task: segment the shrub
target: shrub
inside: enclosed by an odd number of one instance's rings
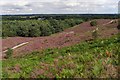
[[[93,38],[96,39],[98,38],[98,28],[94,29],[96,30],[93,30],[92,35]]]
[[[93,21],[91,21],[90,24],[92,26],[96,26],[97,25],[97,21],[95,20]]]
[[[29,36],[32,37],[39,37],[41,35],[41,31],[36,27],[30,27],[29,32]]]
[[[117,27],[120,32],[120,20],[118,20],[118,26]]]
[[[40,27],[41,32],[41,36],[48,36],[52,34],[52,33],[49,27],[45,26],[41,26],[43,27]]]
[[[10,58],[12,56],[13,52],[14,51],[10,48],[9,47],[6,53],[6,58]]]

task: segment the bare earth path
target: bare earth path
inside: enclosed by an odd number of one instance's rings
[[[23,43],[22,43],[11,48],[12,49],[14,50],[15,49],[23,46],[29,43],[30,42],[25,42]],[[9,50],[5,50],[5,51],[2,52],[4,53],[8,51]]]
[[[63,32],[54,34],[50,36],[44,37],[29,38],[25,37],[26,38],[20,37],[14,37],[6,39],[4,39],[2,40],[3,44],[3,46],[2,50],[5,51],[6,51],[7,48],[13,48],[14,50],[14,55],[12,56],[19,56],[32,51],[44,49],[49,48],[53,48],[57,47],[59,48],[67,46],[69,46],[82,42],[80,41],[88,40],[92,39],[91,32],[91,31],[95,29],[95,27],[90,26],[90,22],[88,21],[74,27],[67,29],[64,31]],[[101,37],[111,36],[112,35],[117,33],[118,32],[117,27],[118,23],[111,23],[115,20],[105,19],[98,19],[97,21],[100,29],[99,32]]]

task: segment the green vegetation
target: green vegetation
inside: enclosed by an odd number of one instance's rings
[[[31,37],[46,36],[59,32],[63,31],[64,29],[72,27],[85,21],[96,19],[101,19],[99,18],[106,19],[114,19],[118,18],[118,15],[117,14],[113,15],[108,14],[104,15],[100,14],[96,15],[98,14],[87,14],[83,15],[77,14],[56,14],[58,15],[52,14],[41,14],[39,15],[35,14],[33,15],[4,15],[2,17],[2,36],[3,38],[6,37],[23,36],[21,37]],[[96,26],[96,21],[92,21],[91,24],[92,26]],[[119,30],[119,25],[118,28]]]
[[[92,35],[93,39],[97,39],[98,37],[98,28],[96,28],[96,29],[92,31]]]
[[[97,26],[97,22],[98,21],[94,20],[90,22],[90,25],[93,26]]]
[[[44,36],[48,36],[55,33],[63,31],[64,29],[72,27],[83,22],[83,20],[81,19],[76,18],[72,18],[70,19],[58,20],[54,19],[42,20],[3,20],[2,23],[3,24],[2,27],[2,37],[12,37],[16,36],[29,37],[33,37]]]
[[[118,19],[118,26],[117,27],[120,32],[120,19]]]
[[[13,52],[14,51],[10,48],[8,48],[6,53],[4,54],[6,54],[6,58],[10,58],[12,56]]]
[[[37,51],[33,52],[30,54],[14,58],[10,58],[6,60],[3,60],[3,72],[2,77],[5,78],[31,78],[29,77],[36,78],[46,78],[50,77],[57,78],[92,78],[97,77],[95,78],[103,77],[108,78],[117,76],[117,70],[118,69],[114,68],[118,66],[118,55],[120,52],[120,46],[119,48],[120,42],[119,35],[115,36],[114,36],[108,39],[102,39],[91,41],[83,42],[79,44],[69,47],[65,47],[61,49],[56,49],[58,48],[52,49],[48,49],[41,51]]]

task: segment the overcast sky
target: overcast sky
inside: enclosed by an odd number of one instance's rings
[[[118,4],[119,0],[0,0],[0,8],[1,8],[0,10],[1,14],[89,14],[87,13],[92,14],[111,14],[118,13]]]

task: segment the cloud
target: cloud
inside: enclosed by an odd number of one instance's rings
[[[92,13],[117,13],[118,11],[117,6],[118,8],[118,1],[120,0],[109,0],[109,3],[108,0],[83,0],[85,1],[81,0],[18,0],[20,1],[16,0],[10,0],[12,1],[6,0],[1,0],[0,5],[1,9],[2,8],[1,12],[4,14],[29,14],[33,13],[38,14],[75,14]]]

